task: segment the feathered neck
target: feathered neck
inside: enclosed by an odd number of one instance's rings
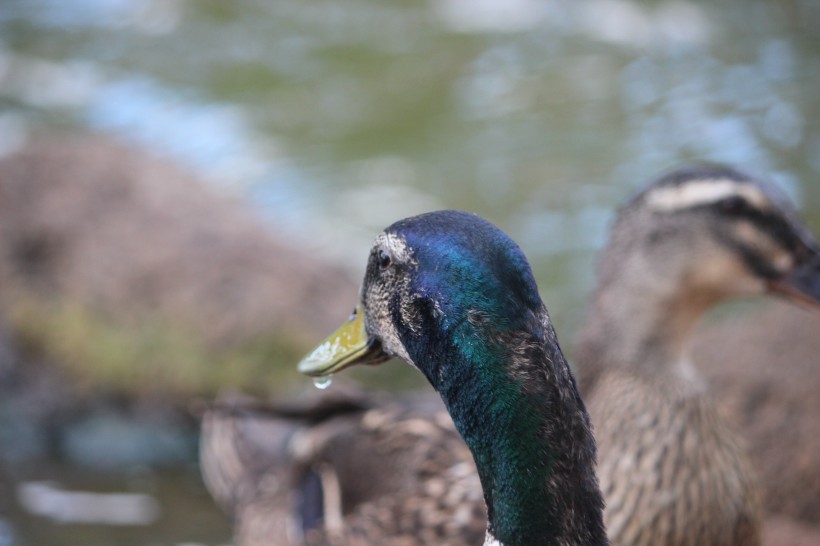
[[[701,387],[697,374],[689,365],[688,351],[691,338],[698,321],[708,309],[726,297],[722,294],[710,293],[689,288],[685,279],[665,278],[659,281],[647,274],[639,278],[631,273],[628,267],[615,267],[601,278],[593,296],[575,353],[580,372],[581,387],[586,394],[603,372],[609,370],[622,370],[652,378],[660,378],[669,383],[681,386],[685,392],[699,391]]]
[[[409,334],[405,341],[417,362],[425,361],[422,370],[442,397],[460,433],[471,450],[479,472],[489,516],[488,535],[504,546],[607,545],[602,519],[602,501],[594,471],[595,447],[586,411],[543,306],[538,316],[533,315],[523,330],[496,329],[486,322],[465,321],[440,337],[416,344]]]

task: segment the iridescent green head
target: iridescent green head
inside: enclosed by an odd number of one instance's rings
[[[475,215],[456,211],[439,211],[399,221],[378,236],[371,250],[357,310],[347,323],[300,363],[300,371],[309,375],[322,376],[356,363],[377,363],[389,356],[399,357],[420,369],[438,392],[475,459],[488,510],[488,532],[495,544],[540,546],[575,543],[606,544],[601,515],[602,503],[594,473],[594,445],[588,418],[540,297],[530,268],[520,248],[499,229]]]
[[[441,371],[428,356],[433,353],[452,350],[454,343],[463,351],[492,350],[492,338],[505,332],[542,327],[539,315],[543,308],[529,264],[517,244],[495,226],[474,214],[457,211],[438,211],[402,220],[391,225],[377,237],[370,252],[359,303],[350,319],[298,365],[300,372],[314,376],[328,375],[356,363],[379,363],[391,356],[399,357],[420,369],[437,389]],[[467,347],[467,341],[482,338],[482,347]]]

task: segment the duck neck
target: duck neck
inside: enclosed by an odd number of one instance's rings
[[[620,369],[645,376],[658,377],[699,390],[700,381],[694,369],[690,366],[688,355],[691,337],[698,321],[707,310],[722,298],[719,294],[687,288],[686,280],[653,283],[651,279],[617,275],[600,283],[596,290],[586,323],[582,331],[576,353],[581,373],[581,382],[584,389],[590,388],[599,375],[606,370]]]
[[[485,337],[493,341],[477,343],[475,330],[460,328],[446,347],[427,354],[425,372],[442,397],[460,433],[471,450],[479,472],[489,516],[487,543],[506,546],[573,545],[601,545],[607,543],[602,522],[602,501],[594,471],[595,449],[587,414],[568,366],[558,346],[554,331],[545,312],[531,332],[494,333]]]

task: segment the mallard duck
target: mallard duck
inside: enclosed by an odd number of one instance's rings
[[[328,376],[356,363],[377,364],[396,356],[417,368],[440,395],[457,430],[469,448],[477,468],[488,515],[485,544],[501,546],[566,545],[608,545],[602,522],[602,501],[595,474],[595,446],[586,411],[570,369],[562,353],[546,309],[539,296],[529,264],[518,246],[495,226],[473,214],[457,211],[437,211],[395,222],[377,237],[368,261],[359,304],[348,321],[299,363],[299,371],[310,376]],[[356,537],[356,529],[347,529],[345,535]]]
[[[359,304],[350,319],[298,365],[301,372],[313,376],[329,375],[357,363],[376,364],[396,356],[419,369],[441,397],[454,425],[475,460],[488,514],[485,546],[608,545],[603,526],[602,502],[594,470],[595,446],[585,409],[526,260],[517,245],[495,226],[475,215],[457,211],[440,211],[409,218],[393,224],[378,236],[370,253]],[[455,465],[442,475],[426,476],[414,469],[392,468],[394,475],[412,471],[417,478],[407,491],[392,492],[393,499],[405,497],[399,513],[389,512],[399,536],[370,535],[371,526],[336,525],[325,517],[322,526],[309,529],[304,540],[310,544],[431,544],[417,537],[422,527],[447,524],[426,510],[430,505],[413,506],[412,501],[421,498],[450,503],[451,478],[472,468]],[[436,425],[425,419],[403,424],[423,431]],[[366,473],[358,478],[367,485]],[[390,502],[389,495],[378,502]]]
[[[677,357],[685,353],[690,331],[702,313],[722,299],[745,293],[775,293],[809,302],[820,301],[820,270],[817,246],[788,203],[748,175],[720,167],[685,167],[655,181],[620,210],[601,260],[599,282],[576,355],[584,390],[594,396],[596,433],[612,458],[602,452],[599,472],[607,499],[606,519],[613,525],[613,545],[710,543],[696,525],[682,524],[699,507],[659,479],[653,489],[646,467],[631,471],[629,465],[660,443],[659,430],[649,426],[637,440],[623,434],[623,468],[612,462],[618,455],[610,442],[618,437],[618,418],[641,411],[623,382],[613,379],[608,420],[602,378],[629,372],[628,367],[651,370],[680,369],[670,383],[657,372],[657,390],[649,399],[670,400],[664,413],[668,413],[676,400],[696,399],[702,421],[676,423],[685,442],[693,441],[688,428],[700,422],[712,424],[722,445],[737,446],[733,434],[712,409],[692,367],[678,365]],[[378,504],[382,495],[389,497],[392,483],[382,477],[402,468],[400,477],[414,483],[419,467],[439,476],[460,461],[464,474],[473,463],[435,403],[422,415],[417,408],[407,408],[403,400],[372,400],[362,394],[335,396],[347,400],[344,411],[310,415],[309,405],[299,410],[309,417],[293,419],[299,412],[272,413],[211,411],[206,416],[202,446],[204,475],[216,497],[231,499],[223,504],[238,522],[238,529],[258,529],[256,536],[280,537],[282,528],[303,529],[306,519],[294,506],[279,502],[277,511],[270,508],[288,488],[280,487],[275,494],[257,484],[288,474],[279,470],[286,460],[293,475],[302,476],[306,469],[346,469],[335,474],[338,487],[325,487],[325,491],[356,491],[331,504],[346,515],[365,505]],[[419,539],[414,543],[472,545],[484,522],[482,506],[466,506],[423,491],[411,500],[395,502],[395,515],[432,495],[436,514],[449,524],[434,540]],[[748,534],[756,537],[758,521],[755,500],[739,502],[730,490],[754,491],[741,448],[729,448],[741,471],[728,470],[726,477],[740,476],[741,485],[726,490],[725,505],[744,505],[736,513],[748,512]],[[640,532],[640,514],[657,514],[656,506],[675,507],[675,529],[686,529],[684,542],[663,538],[663,524],[649,518]],[[637,503],[619,502],[616,494],[652,496],[654,491],[663,498],[650,512],[639,512]],[[265,443],[257,428],[286,426],[291,432],[280,446],[275,440]],[[397,459],[352,450],[360,437],[365,445],[377,444],[396,455]],[[358,494],[363,475],[388,485],[371,496]],[[472,498],[480,499],[479,483],[463,474],[457,490],[473,488]],[[398,427],[398,419],[414,420],[416,416],[436,424],[430,427]],[[674,293],[692,305],[665,307],[663,295]],[[297,438],[310,438],[311,451],[285,448]],[[699,285],[691,271],[698,270],[716,283],[710,288]],[[611,363],[611,355],[645,344],[646,358],[637,349]],[[334,463],[348,449],[357,465]],[[653,336],[650,327],[666,324],[665,336]],[[711,513],[710,521],[726,521],[722,508]],[[423,446],[412,454],[390,444]],[[673,443],[658,450],[674,454],[679,447]],[[649,319],[642,318],[643,307],[657,311]],[[402,442],[401,429],[416,432]],[[665,389],[674,392],[692,392],[676,399]],[[652,425],[654,419],[643,414],[640,421]],[[240,532],[239,544],[252,545],[241,538],[252,533]],[[269,516],[254,519],[245,516],[264,512]],[[439,455],[425,460],[424,449]],[[377,522],[388,532],[391,522]],[[623,404],[617,403],[617,393],[622,393]],[[344,447],[334,438],[346,438]]]
[[[687,353],[695,324],[709,308],[730,297],[773,293],[817,305],[820,299],[820,247],[797,218],[790,204],[772,189],[740,171],[722,167],[702,166],[679,169],[657,180],[621,209],[599,263],[599,278],[576,354],[600,449],[599,474],[607,505],[605,520],[613,545],[759,545],[758,491],[741,442],[714,409],[706,387]]]

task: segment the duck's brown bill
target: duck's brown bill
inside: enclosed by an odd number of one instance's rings
[[[769,283],[769,288],[772,292],[777,293],[816,310],[820,310],[820,255],[815,255],[812,259],[796,267],[793,271],[781,278]]]
[[[364,313],[360,304],[349,319],[310,353],[299,362],[298,369],[303,374],[316,377],[329,375],[355,364],[378,364],[390,358],[382,351],[380,342],[369,337],[366,331]]]

